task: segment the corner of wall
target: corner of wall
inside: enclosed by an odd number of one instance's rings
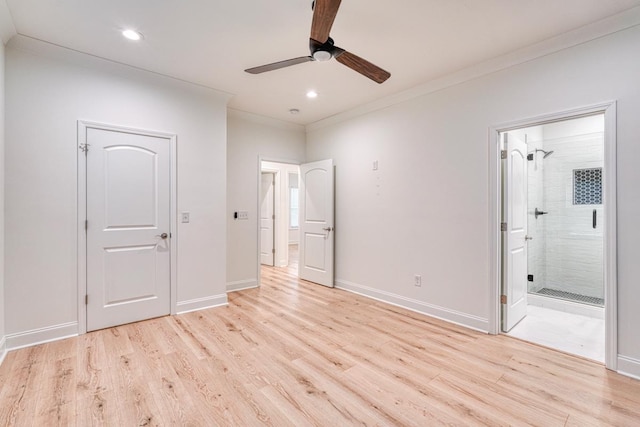
[[[258,287],[258,282],[256,278],[251,278],[253,279],[241,280],[232,282],[228,282],[226,286],[227,292],[234,292],[242,290],[254,288]]]
[[[216,295],[184,301],[177,302],[177,314],[182,314],[190,312],[196,311],[228,305],[228,301],[226,293],[224,294]]]
[[[0,365],[1,365],[5,358],[7,354],[6,338],[3,336],[1,337],[0,338]]]
[[[620,355],[618,355],[617,364],[617,372],[621,374],[632,378],[640,380],[640,360]]]
[[[0,0],[0,38],[5,45],[17,32],[10,11],[6,2],[6,0]]]

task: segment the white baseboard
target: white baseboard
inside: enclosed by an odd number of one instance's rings
[[[227,283],[226,288],[227,292],[233,292],[253,288],[257,288],[258,284],[256,279],[250,279],[248,280],[244,280],[232,282]]]
[[[62,324],[55,325],[7,335],[6,338],[6,346],[7,350],[15,350],[20,348],[32,346],[76,336],[78,335],[78,322],[70,322]]]
[[[623,375],[634,378],[640,380],[640,360],[624,356],[618,355],[617,362],[617,372]]]
[[[344,290],[400,307],[423,314],[456,324],[472,329],[487,333],[489,329],[489,323],[488,319],[475,316],[420,301],[395,294],[379,290],[338,279],[335,283],[336,288]]]
[[[4,336],[3,335],[0,339],[0,365],[1,365],[5,358],[7,354],[6,341],[6,337]]]
[[[194,311],[221,306],[228,305],[227,294],[222,295],[217,295],[178,302],[177,307],[176,314],[182,314]]]
[[[598,319],[604,319],[604,308],[593,306],[586,304],[582,304],[550,297],[540,296],[541,295],[527,294],[527,303],[535,306],[547,308],[558,311],[585,316]]]

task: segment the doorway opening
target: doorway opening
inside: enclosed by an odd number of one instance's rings
[[[497,204],[495,218],[499,219],[497,243],[497,278],[498,285],[496,331],[525,340],[604,363],[611,369],[615,369],[616,342],[615,241],[615,130],[615,103],[597,108],[537,119],[495,129],[500,152],[497,179]]]
[[[258,277],[262,276],[263,268],[285,268],[297,276],[299,222],[298,207],[299,165],[293,164],[260,160],[260,173],[259,210],[260,214],[259,233],[259,246],[260,252]]]
[[[258,287],[262,282],[263,273],[271,268],[288,268],[288,272],[306,281],[329,287],[334,287],[334,259],[335,225],[334,221],[335,177],[334,163],[332,159],[326,159],[300,165],[267,161],[260,158],[259,162],[258,199],[258,211],[262,212],[265,190],[270,183],[268,178],[262,179],[265,174],[274,174],[274,255],[273,266],[261,264],[263,247],[262,226],[258,223],[258,237],[259,259],[257,267]],[[268,212],[263,215],[268,219]]]

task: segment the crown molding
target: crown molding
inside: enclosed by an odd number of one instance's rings
[[[401,103],[459,84],[472,80],[564,50],[640,25],[640,5],[621,13],[612,16],[515,51],[480,63],[437,79],[432,80],[402,92],[389,96],[380,99],[337,114],[307,125],[306,128],[307,132],[335,124]]]
[[[227,116],[230,118],[235,118],[252,122],[258,124],[281,129],[293,131],[305,132],[305,126],[300,124],[290,122],[261,115],[227,107]]]
[[[232,98],[233,94],[224,91],[163,74],[90,54],[23,35],[17,33],[10,41],[7,46],[11,49],[15,49],[43,57],[66,62],[82,67],[106,72],[134,79],[142,79],[182,90],[214,96],[221,99],[226,103]]]

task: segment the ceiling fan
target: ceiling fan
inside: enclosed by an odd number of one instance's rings
[[[333,58],[344,65],[380,84],[390,78],[390,73],[358,56],[334,45],[334,41],[330,36],[330,31],[342,0],[315,0],[312,5],[314,11],[309,42],[310,55],[277,62],[244,70],[251,74],[257,74],[311,61],[327,61]]]

